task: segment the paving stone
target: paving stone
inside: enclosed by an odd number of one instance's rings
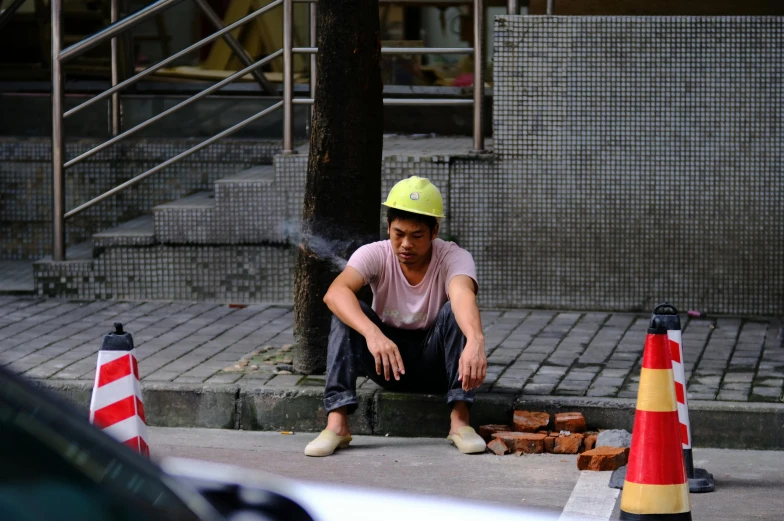
[[[554,385],[558,383],[561,379],[561,377],[556,375],[541,375],[537,374],[530,379],[531,383],[544,384],[549,384]]]
[[[720,391],[717,397],[718,400],[725,401],[748,401],[749,392],[729,391]]]
[[[753,386],[750,382],[748,383],[726,383],[722,384],[721,389],[722,392],[727,390],[740,391],[748,391]]]
[[[205,383],[210,384],[230,384],[236,382],[242,378],[243,374],[238,372],[239,373],[221,373],[211,377],[206,380]]]
[[[703,385],[699,384],[697,385],[692,385],[688,386],[688,391],[695,393],[715,393],[718,389],[718,385]]]
[[[590,385],[586,382],[584,383],[580,382],[574,383],[565,382],[561,382],[556,389],[556,394],[563,394],[567,392],[570,394],[584,394],[588,389]]]
[[[180,373],[174,372],[157,372],[146,376],[142,376],[142,381],[144,382],[148,381],[153,382],[167,382],[171,381],[180,376]]]
[[[551,393],[554,388],[554,384],[534,383],[528,383],[523,389],[523,393],[525,394],[546,395]]]
[[[564,380],[567,381],[587,381],[589,382],[595,378],[596,373],[589,372],[575,371],[571,371],[567,373]]]
[[[173,383],[188,383],[186,384],[203,383],[205,378],[187,375],[181,375],[172,380]]]
[[[697,384],[701,384],[705,385],[714,386],[718,385],[721,381],[721,376],[695,376],[693,379],[693,383]]]
[[[302,375],[277,375],[266,383],[266,387],[292,387],[296,386],[298,382],[302,379]]]
[[[765,386],[780,387],[784,386],[784,379],[780,378],[756,378],[754,382],[755,387],[760,386]]]
[[[780,399],[784,393],[784,389],[780,387],[768,387],[756,386],[752,388],[751,393],[750,393],[752,397],[756,397],[764,399],[769,399],[773,401]]]
[[[600,378],[613,377],[625,377],[628,373],[628,371],[621,369],[609,369],[605,368],[599,374]]]
[[[625,379],[621,377],[606,377],[600,376],[593,382],[592,387],[618,387],[622,386],[625,381]]]
[[[603,387],[599,386],[595,387],[591,386],[586,393],[587,396],[604,397],[613,397],[617,395],[619,387]]]
[[[515,362],[526,361],[533,361],[541,363],[546,359],[546,353],[522,352]]]
[[[561,367],[545,366],[541,366],[537,372],[537,376],[542,375],[549,375],[562,376],[567,373],[567,369]]]
[[[508,368],[503,374],[503,378],[510,378],[526,380],[528,378],[533,374],[534,370],[532,369],[518,369]]]

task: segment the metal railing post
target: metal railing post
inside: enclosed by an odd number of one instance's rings
[[[519,0],[507,0],[507,14],[512,15],[518,15],[520,12]]]
[[[474,109],[473,152],[484,152],[484,93],[485,59],[484,53],[485,45],[485,0],[474,0],[474,76],[473,80],[474,96]]]
[[[51,36],[52,58],[51,74],[52,86],[52,160],[53,182],[53,244],[52,257],[54,261],[65,261],[65,206],[63,117],[63,89],[62,64],[60,55],[62,48],[62,33],[61,28],[62,0],[51,0]]]
[[[309,5],[310,13],[309,17],[310,25],[310,37],[309,41],[311,47],[317,47],[317,19],[317,3],[314,2]],[[317,78],[317,73],[316,54],[310,54],[310,67],[309,71],[310,77],[310,82],[309,94],[311,99],[315,99],[316,84]],[[312,130],[313,107],[311,107],[308,112],[308,123],[309,131]]]
[[[109,131],[111,136],[117,136],[121,131],[121,112],[119,91],[111,95]],[[118,36],[111,39],[111,84],[113,88],[120,82],[119,63],[119,46],[120,44]],[[117,22],[119,18],[119,0],[111,0],[110,5],[110,19],[111,23]]]
[[[284,0],[283,5],[283,104],[283,142],[282,151],[285,155],[294,153],[293,146],[293,56],[293,0]]]
[[[554,7],[554,0],[547,0],[546,7],[546,15],[553,15]]]

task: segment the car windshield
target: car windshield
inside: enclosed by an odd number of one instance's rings
[[[0,372],[0,513],[4,521],[54,519],[68,521],[102,520],[111,521],[154,520],[199,520],[198,516],[167,485],[156,467],[136,456],[129,450],[63,410],[67,408],[38,394],[16,379]]]

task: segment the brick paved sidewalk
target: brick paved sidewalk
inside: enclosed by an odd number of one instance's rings
[[[290,375],[293,312],[290,306],[257,304],[240,309],[209,303],[167,302],[79,302],[0,296],[0,363],[30,378],[92,382],[102,335],[111,329],[112,322],[120,321],[135,338],[143,381],[191,384],[240,384],[260,387],[323,386],[323,377]],[[640,362],[649,316],[625,313],[506,310],[488,310],[481,312],[487,341],[489,369],[483,391],[507,394],[636,398]],[[685,320],[683,337],[689,397],[697,400],[781,402],[784,386],[784,358],[779,321],[773,319],[720,317],[708,320]],[[361,389],[374,390],[376,385],[362,377]]]

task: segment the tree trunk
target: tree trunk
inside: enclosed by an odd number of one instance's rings
[[[323,301],[327,288],[344,267],[345,261],[359,246],[379,239],[383,101],[381,80],[378,0],[319,0],[317,14],[318,74],[312,123],[307,179],[302,219],[302,234],[297,256],[294,299],[295,327],[294,368],[299,373],[318,374],[324,372],[331,314]]]

